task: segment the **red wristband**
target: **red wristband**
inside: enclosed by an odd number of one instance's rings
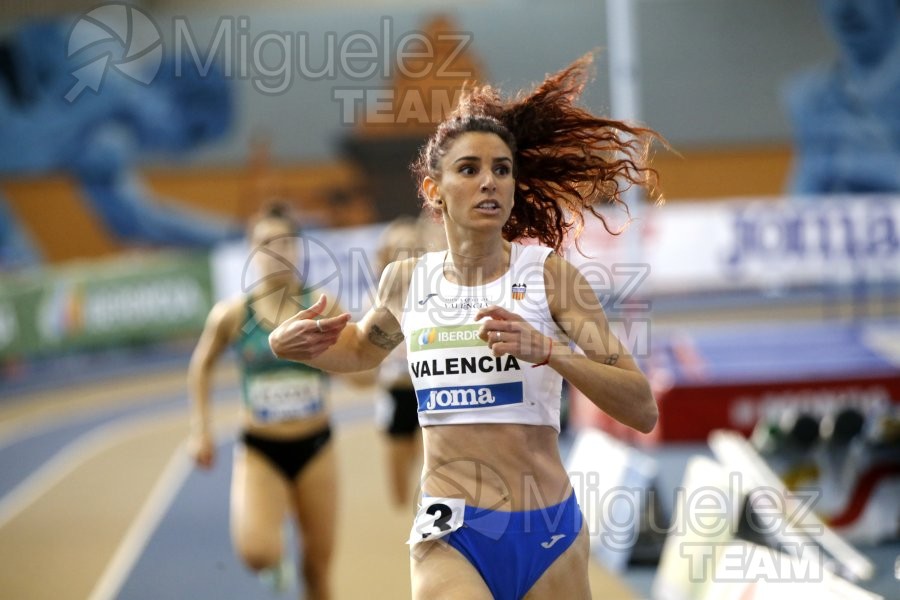
[[[548,365],[552,354],[553,344],[552,339],[550,348],[546,357],[542,362],[533,364],[532,368]]]

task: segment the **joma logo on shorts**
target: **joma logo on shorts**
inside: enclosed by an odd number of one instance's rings
[[[460,407],[486,405],[494,404],[496,400],[491,392],[490,388],[485,387],[481,388],[460,388],[449,390],[431,390],[426,405],[426,410],[434,410],[437,408]]]

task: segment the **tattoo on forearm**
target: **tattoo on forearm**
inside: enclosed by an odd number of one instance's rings
[[[387,334],[386,332],[376,325],[373,325],[371,330],[368,335],[368,340],[375,345],[386,350],[390,350],[396,347],[404,338],[402,331],[391,335]]]
[[[619,354],[610,354],[603,362],[604,364],[609,365],[615,365],[617,362],[619,358]]]

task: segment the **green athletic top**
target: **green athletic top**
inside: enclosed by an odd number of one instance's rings
[[[263,422],[276,422],[308,418],[324,411],[324,398],[327,387],[327,379],[322,371],[301,363],[277,358],[269,348],[268,337],[271,331],[257,316],[248,297],[245,303],[245,318],[234,345],[239,357],[244,402],[256,420]],[[304,289],[302,303],[308,305],[307,293]]]

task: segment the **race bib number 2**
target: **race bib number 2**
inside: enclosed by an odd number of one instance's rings
[[[463,525],[465,504],[464,499],[454,498],[424,497],[414,521],[407,544],[412,545],[422,542],[441,538],[458,529]]]

